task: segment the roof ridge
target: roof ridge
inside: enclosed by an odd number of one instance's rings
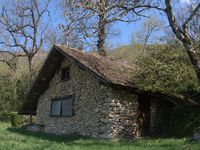
[[[112,57],[106,56],[108,57],[101,56],[95,53],[85,52],[87,51],[77,49],[77,48],[70,47],[63,45],[54,45],[61,48],[68,48],[72,50],[74,50],[87,55],[95,57],[99,59],[104,59],[109,61],[112,60],[110,61],[115,61],[116,64],[116,62],[121,64],[126,65],[126,66],[132,68],[130,67],[134,67],[137,65],[131,65],[126,61],[120,60]]]

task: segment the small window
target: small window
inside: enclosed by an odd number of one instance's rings
[[[68,67],[69,68],[65,68],[61,69],[61,79],[62,81],[67,80],[71,79],[70,78],[70,68]]]
[[[73,109],[74,99],[71,95],[70,97],[65,98],[61,100],[57,99],[59,100],[53,100],[51,104],[51,116],[64,117],[68,117],[73,116],[74,112]]]

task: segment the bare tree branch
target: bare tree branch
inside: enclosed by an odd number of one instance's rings
[[[189,23],[198,11],[200,8],[200,3],[198,3],[196,7],[194,9],[189,16],[185,21],[182,26],[183,26],[183,30],[184,29],[188,28],[188,25]]]
[[[126,10],[127,11],[132,11],[132,12],[137,14],[141,14],[140,10],[144,8],[148,8],[145,10],[151,9],[155,9],[165,13],[167,16],[170,26],[172,30],[176,36],[182,43],[186,50],[190,59],[191,64],[192,64],[199,82],[200,84],[200,60],[197,54],[197,50],[194,45],[193,40],[190,35],[188,29],[188,25],[194,17],[198,11],[200,7],[200,3],[197,4],[197,5],[192,11],[188,18],[182,24],[180,28],[179,24],[178,26],[177,19],[174,14],[173,11],[171,3],[171,0],[165,0],[165,7],[167,8],[162,8],[159,6],[153,5],[147,1],[147,3],[145,0],[140,4],[136,2],[136,3],[134,6],[133,4],[126,6],[120,6],[121,8]],[[138,4],[140,5],[137,5]]]
[[[29,61],[29,66],[30,78],[32,78],[33,74],[33,66],[32,62],[33,58],[38,51],[40,51],[43,45],[43,35],[47,29],[48,25],[48,22],[45,26],[41,26],[42,22],[42,20],[45,14],[49,15],[48,7],[50,2],[50,0],[49,0],[45,3],[42,4],[44,5],[39,4],[39,1],[35,0],[26,1],[17,1],[17,0],[13,2],[15,3],[8,3],[11,5],[5,5],[2,10],[0,14],[0,25],[5,29],[4,32],[5,36],[0,36],[0,44],[4,46],[6,47],[4,48],[10,49],[10,50],[14,57],[20,57],[20,55],[13,53],[16,49],[20,49],[19,50],[24,52]]]
[[[96,42],[96,48],[100,55],[106,56],[105,39],[107,38],[108,34],[107,30],[108,26],[110,26],[115,22],[125,22],[129,23],[130,22],[137,21],[138,19],[137,17],[144,17],[144,15],[142,15],[142,10],[137,11],[133,10],[135,11],[134,15],[135,17],[126,17],[130,10],[125,10],[124,7],[129,8],[127,7],[131,5],[129,4],[134,4],[135,8],[135,10],[137,6],[145,0],[141,0],[140,2],[123,0],[106,0],[90,1],[92,0],[79,1],[73,0],[69,1],[65,0],[64,7],[64,12],[67,22],[68,22],[66,26],[67,32],[70,33],[69,30],[78,32],[78,33],[82,39],[88,43],[88,41]],[[142,9],[146,10],[146,7]]]

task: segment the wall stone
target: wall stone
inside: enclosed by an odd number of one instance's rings
[[[67,59],[62,62],[61,68],[68,66],[70,66],[70,80],[64,82],[60,80],[60,76],[61,71],[59,69],[50,83],[48,89],[40,96],[38,104],[37,113],[37,124],[44,125],[44,131],[57,134],[69,134],[76,133],[80,134],[84,136],[89,136],[99,138],[113,138],[130,137],[134,137],[135,131],[135,124],[137,108],[138,107],[137,96],[129,93],[128,91],[114,89],[99,82],[99,80],[97,79],[87,71],[82,69],[70,60]],[[74,106],[74,116],[70,117],[50,117],[51,100],[57,98],[66,96],[69,95],[75,95]]]

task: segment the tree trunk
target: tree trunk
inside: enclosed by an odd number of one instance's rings
[[[17,105],[17,81],[16,83],[17,78],[14,82],[13,94],[14,104],[14,108],[16,111]]]
[[[32,82],[33,78],[33,64],[32,60],[33,62],[33,57],[31,56],[28,57],[29,71],[29,76],[30,80],[29,78],[30,84]]]
[[[147,42],[145,41],[142,47],[143,56],[145,56],[145,54]]]
[[[189,57],[191,64],[192,64],[199,82],[200,84],[200,60],[195,49],[195,47],[193,43],[193,41],[190,36],[188,32],[188,24],[189,22],[183,24],[182,27],[183,28],[180,28],[174,15],[173,14],[171,3],[171,0],[165,0],[166,9],[165,11],[167,15],[169,23],[172,29],[172,30],[178,39],[181,41],[185,48]],[[200,7],[200,5],[199,3],[195,10],[196,11],[198,11],[199,8],[197,7]],[[195,13],[196,12],[193,12],[193,16]]]
[[[103,0],[101,3],[100,1],[100,5],[99,8],[100,6],[99,10],[100,8],[99,12],[100,10],[99,15],[99,21],[98,28],[99,26],[98,36],[98,40],[97,47],[99,55],[104,56],[106,56],[105,44],[106,32],[105,34],[106,19],[105,4],[105,3]]]
[[[189,57],[190,61],[193,66],[194,69],[199,82],[200,84],[200,61],[196,52],[193,44],[190,44],[182,42],[184,46],[187,51],[187,53]]]
[[[30,115],[30,120],[29,124],[33,125],[32,124],[33,122],[32,121],[32,115]]]

